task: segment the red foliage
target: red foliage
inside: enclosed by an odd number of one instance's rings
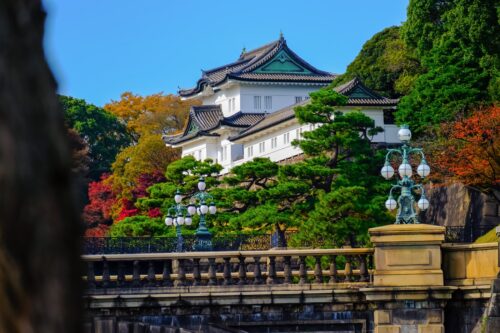
[[[109,230],[109,226],[100,224],[96,227],[92,228],[89,228],[85,230],[84,237],[103,237],[107,236],[108,230]]]
[[[470,117],[462,119],[450,124],[443,125],[442,129],[446,137],[446,143],[437,150],[432,153],[432,160],[436,165],[438,170],[445,176],[452,179],[477,188],[487,193],[493,189],[497,189],[500,185],[500,160],[497,155],[500,150],[499,132],[500,126],[500,107],[495,106],[489,108],[476,110]]]
[[[160,217],[162,216],[162,212],[161,212],[160,208],[156,207],[156,208],[149,209],[148,214],[149,217],[153,218]]]
[[[121,201],[122,205],[119,213],[117,218],[115,220],[116,222],[125,219],[125,218],[137,215],[139,211],[135,206],[133,201],[126,199],[122,199]]]
[[[148,188],[153,185],[159,183],[166,181],[166,179],[162,172],[156,171],[154,173],[150,174],[143,174],[138,177],[136,186],[132,193],[135,199],[147,196],[147,188]]]
[[[108,226],[112,224],[111,213],[112,207],[116,202],[115,194],[113,192],[110,184],[106,181],[109,177],[109,174],[103,174],[99,182],[90,182],[88,189],[89,204],[84,207],[83,218],[88,228],[105,228],[102,226]]]

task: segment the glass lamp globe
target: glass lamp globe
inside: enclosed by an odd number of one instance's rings
[[[187,210],[189,214],[190,215],[192,216],[196,214],[196,206],[194,204],[190,204],[189,206],[188,204]]]
[[[408,125],[402,125],[398,132],[399,139],[404,142],[409,141],[411,138],[411,132],[409,129]]]
[[[406,159],[405,159],[401,165],[399,166],[398,171],[402,179],[405,176],[411,177],[412,175],[412,168],[411,166]]]
[[[430,173],[430,168],[425,159],[423,159],[421,163],[418,167],[417,169],[417,173],[423,178],[427,177]]]
[[[177,190],[175,195],[174,198],[175,201],[178,205],[182,200],[182,196],[179,190]]]
[[[393,210],[397,207],[397,203],[391,195],[386,201],[385,204],[385,206],[387,209],[392,211]]]
[[[205,215],[205,213],[206,215],[209,209],[208,206],[204,203],[202,203],[200,207],[200,210],[201,214]]]
[[[388,161],[386,161],[386,162],[381,170],[381,174],[385,179],[389,179],[393,177],[394,173],[394,170]]]
[[[171,216],[167,216],[165,220],[165,224],[168,226],[171,226],[173,223],[173,218]]]
[[[198,183],[198,187],[199,191],[204,191],[206,188],[206,184],[204,179],[203,177],[201,178],[200,179]]]
[[[429,206],[430,205],[429,202],[426,197],[422,196],[417,203],[418,208],[421,210],[426,210]]]
[[[176,226],[178,225],[177,218],[174,218],[173,221],[173,225]]]
[[[184,221],[187,226],[191,225],[192,223],[192,219],[191,215],[187,215]]]
[[[177,223],[180,225],[183,225],[184,223],[184,217],[182,215],[178,215],[177,219]]]
[[[210,203],[209,208],[209,213],[213,215],[214,214],[215,214],[217,210],[215,205],[212,201],[212,203]]]

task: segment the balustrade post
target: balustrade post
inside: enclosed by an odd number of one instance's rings
[[[200,264],[200,259],[198,258],[194,258],[193,261],[193,276],[194,280],[193,282],[193,286],[197,286],[201,285],[201,281]]]
[[[305,260],[306,262],[306,257],[304,256],[300,256],[299,259],[299,278],[300,276],[299,284],[305,284],[307,281],[307,270]]]
[[[125,266],[124,262],[120,261],[117,265],[117,286],[120,287],[124,286],[125,284]]]
[[[239,256],[239,272],[238,277],[239,279],[238,284],[241,285],[245,285],[246,283],[246,272],[245,257],[241,256]]]
[[[150,287],[154,287],[156,283],[156,279],[155,274],[154,265],[153,261],[149,261],[148,264],[147,283],[148,286]]]
[[[254,257],[254,284],[261,284],[262,282],[261,270],[260,265],[260,257]]]
[[[350,282],[352,279],[352,267],[351,262],[352,260],[350,255],[346,255],[346,260],[344,272],[345,272],[345,282]]]
[[[287,284],[288,284],[292,283],[292,279],[291,260],[291,256],[285,256],[284,259],[284,283]]]
[[[169,260],[165,260],[163,263],[163,267],[162,278],[163,282],[162,285],[166,287],[168,287],[172,286],[171,275],[171,261]]]
[[[110,283],[110,279],[109,264],[105,257],[102,257],[103,268],[102,277],[102,287],[105,288],[109,287]]]
[[[336,259],[337,257],[336,255],[332,255],[331,257],[330,255],[330,278],[329,283],[335,283],[339,281],[338,279],[338,275]]]
[[[94,268],[94,263],[93,261],[89,261],[87,264],[87,281],[88,287],[89,289],[93,289],[96,288],[96,284]]]
[[[139,287],[141,283],[140,278],[140,262],[137,260],[136,259],[133,263],[133,267],[132,286],[135,287]]]
[[[184,268],[185,263],[185,259],[178,259],[177,278],[174,283],[175,286],[184,286],[186,285],[185,266]]]
[[[229,257],[225,257],[223,258],[224,262],[223,275],[224,280],[223,281],[223,285],[230,285],[232,284],[231,271],[231,264],[230,262],[231,258]]]
[[[208,272],[209,282],[208,280],[208,285],[217,285],[216,269],[215,264],[215,258],[208,258],[209,263]]]
[[[315,256],[315,268],[314,272],[315,278],[315,283],[317,283],[319,284],[323,282],[322,270],[321,263],[321,256]]]
[[[366,259],[366,255],[361,255],[358,257],[360,266],[359,265],[360,277],[359,281],[361,282],[365,282],[369,280],[367,268]]]
[[[272,284],[276,283],[276,267],[275,256],[269,256],[269,263],[267,269],[267,276],[268,274],[267,280],[267,284]]]

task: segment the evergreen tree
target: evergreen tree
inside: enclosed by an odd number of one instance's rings
[[[399,123],[408,123],[416,136],[421,135],[427,131],[437,128],[440,123],[454,120],[459,115],[467,114],[471,109],[479,104],[487,104],[498,99],[499,89],[499,71],[500,31],[495,0],[457,0],[448,2],[436,1],[425,1],[424,9],[421,1],[411,1],[408,10],[408,19],[404,29],[407,42],[415,47],[415,52],[419,55],[426,72],[419,77],[409,95],[405,96],[400,103],[396,116]],[[429,12],[434,9],[431,19]]]

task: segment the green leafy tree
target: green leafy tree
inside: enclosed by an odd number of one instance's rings
[[[341,245],[348,244],[355,246],[366,241],[367,229],[372,226],[387,223],[390,217],[383,207],[387,186],[378,175],[378,170],[381,164],[381,156],[371,146],[370,137],[383,130],[374,125],[374,121],[359,111],[339,112],[338,107],[346,104],[346,97],[330,89],[311,93],[311,103],[295,108],[296,116],[301,124],[307,123],[315,125],[316,129],[303,133],[303,138],[294,141],[293,144],[299,146],[309,158],[305,161],[285,168],[284,173],[291,177],[303,180],[315,190],[314,207],[301,227],[298,239],[316,244],[321,240],[324,245]]]
[[[96,106],[85,102],[85,100],[64,96],[59,96],[60,103],[64,112],[66,124],[78,133],[88,147],[89,165],[88,176],[94,180],[98,180],[101,174],[110,171],[110,167],[119,151],[130,144],[131,138],[127,132],[125,125],[119,122],[115,116]]]
[[[347,68],[346,72],[338,77],[331,85],[334,86],[344,83],[356,77],[360,78],[365,84],[379,93],[385,96],[393,98],[399,97],[407,93],[421,70],[419,61],[407,47],[400,35],[400,27],[394,26],[385,29],[375,35],[363,45],[362,49],[351,64]]]
[[[500,28],[498,21],[497,3],[493,0],[457,0],[443,3],[440,1],[425,1],[425,9],[420,1],[411,1],[408,10],[408,21],[405,25],[405,37],[409,44],[415,47],[415,51],[420,57],[426,72],[418,77],[411,92],[401,100],[396,117],[399,123],[409,123],[415,136],[432,133],[443,122],[453,121],[458,115],[467,115],[471,109],[481,104],[488,104],[499,99],[499,72]],[[428,13],[432,10],[434,14],[431,19]]]

